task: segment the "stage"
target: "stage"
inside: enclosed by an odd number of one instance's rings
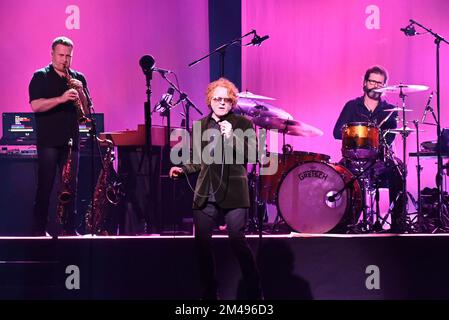
[[[365,299],[370,300],[395,299],[449,299],[449,280],[446,275],[449,268],[449,258],[447,253],[449,234],[367,234],[363,235],[307,234],[290,233],[285,235],[264,235],[261,239],[254,235],[247,236],[250,244],[257,256],[266,300],[292,300]],[[0,237],[0,299],[82,299],[95,300],[100,299],[197,300],[199,296],[198,277],[193,252],[193,236],[163,236],[105,237],[89,236],[51,238],[47,237]],[[239,289],[240,271],[236,260],[230,251],[227,236],[215,235],[214,242],[217,271],[221,298],[226,300],[245,299]]]

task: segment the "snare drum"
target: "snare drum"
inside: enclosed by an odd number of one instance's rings
[[[339,195],[331,198],[336,194],[353,178],[353,174],[347,169],[341,165],[313,161],[299,164],[290,170],[282,180],[279,187],[277,203],[278,211],[285,221],[293,230],[303,233],[325,233],[331,231],[340,232],[350,224],[355,224],[358,220],[361,212],[362,202],[362,195],[361,188],[357,180]]]
[[[270,158],[275,157],[278,163],[278,168],[275,174],[271,175],[260,175],[260,194],[259,198],[263,201],[271,204],[275,204],[277,195],[277,190],[280,182],[283,176],[293,167],[300,163],[308,161],[322,161],[327,162],[330,160],[330,156],[328,155],[316,153],[300,151],[294,151],[287,154],[281,154],[273,153],[269,154]],[[264,165],[266,167],[270,166],[269,161],[268,164]]]
[[[343,157],[353,159],[376,159],[379,152],[379,128],[375,124],[366,122],[351,122],[343,126],[342,131],[342,153]]]

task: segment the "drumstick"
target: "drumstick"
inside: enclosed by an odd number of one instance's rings
[[[379,128],[385,123],[394,112],[395,111],[391,111],[379,124],[379,126],[378,124]]]

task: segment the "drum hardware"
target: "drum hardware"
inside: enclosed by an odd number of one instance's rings
[[[262,236],[264,223],[267,219],[267,215],[265,203],[261,202],[259,198],[259,185],[260,177],[257,171],[257,164],[258,163],[254,164],[252,169],[248,176],[248,178],[250,189],[250,193],[251,205],[249,213],[248,226],[249,232],[257,232],[260,239]]]
[[[398,85],[389,86],[373,90],[376,92],[382,93],[387,92],[399,93],[399,98],[403,101],[399,111],[402,112],[402,128],[396,129],[390,129],[389,132],[393,133],[397,133],[401,134],[403,143],[403,165],[402,169],[403,187],[402,191],[397,195],[402,197],[402,202],[403,208],[402,217],[405,218],[407,217],[407,201],[408,197],[407,186],[407,152],[406,154],[407,146],[407,137],[414,130],[407,127],[406,116],[406,102],[405,104],[406,93],[410,93],[424,91],[430,89],[426,86],[422,85],[412,85],[400,84]]]
[[[420,158],[421,156],[419,138],[419,132],[424,130],[419,130],[419,121],[415,119],[414,123],[416,128],[417,136],[416,144],[417,170],[418,199],[418,204],[417,223],[416,232],[423,232],[433,230],[430,232],[434,233],[439,231],[446,232],[449,230],[449,224],[445,224],[445,221],[449,221],[449,217],[447,211],[448,205],[442,196],[441,202],[441,211],[440,209],[438,218],[441,223],[439,224],[430,219],[425,219],[422,208],[421,178],[421,172],[423,168],[420,164]],[[421,120],[421,124],[434,125],[436,124],[425,122],[427,113],[430,111],[435,122],[438,121],[430,104],[433,95],[433,91],[429,97]],[[438,152],[438,143],[428,142],[424,142],[421,148],[433,151]],[[440,151],[446,151],[443,144]],[[441,136],[445,136],[443,134],[445,130],[444,128]],[[437,178],[438,180],[438,173]]]
[[[418,193],[417,214],[417,230],[415,230],[419,233],[423,231],[423,220],[422,211],[421,180],[421,172],[423,168],[420,163],[419,149],[420,145],[419,138],[419,122],[418,120],[414,120],[413,122],[415,126],[416,130],[416,146],[418,154],[417,159],[417,163],[416,167],[417,173],[417,181]]]
[[[355,175],[339,190],[335,193],[328,196],[328,201],[334,201],[348,188],[356,181],[359,182],[361,190],[361,204],[362,220],[359,224],[356,220],[353,225],[348,226],[350,233],[364,233],[381,231],[382,227],[385,222],[381,222],[379,203],[379,191],[375,183],[373,168],[378,162],[377,160],[367,160],[353,161],[349,160],[351,165],[344,166],[347,168],[352,167],[353,171],[350,171]],[[374,221],[374,217],[376,217],[376,221]],[[366,196],[368,192],[369,197]]]

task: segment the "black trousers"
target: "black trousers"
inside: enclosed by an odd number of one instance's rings
[[[197,261],[199,266],[201,284],[202,286],[202,299],[217,299],[217,283],[212,246],[212,233],[214,228],[221,217],[223,217],[227,227],[232,251],[238,260],[243,277],[243,282],[246,289],[246,294],[248,299],[262,299],[262,293],[259,272],[252,252],[246,240],[244,233],[247,215],[247,209],[243,208],[229,209],[221,209],[215,203],[207,202],[204,207],[193,211],[193,216],[195,227],[195,245]]]
[[[69,146],[55,147],[45,147],[37,146],[38,160],[38,183],[34,206],[33,219],[33,233],[36,235],[44,235],[48,220],[48,215],[50,198],[52,191],[56,173],[61,180],[62,175],[62,169],[67,160],[69,153]],[[63,230],[69,233],[74,233],[75,229],[76,201],[77,179],[79,156],[78,148],[74,148],[71,153],[72,164],[71,169],[71,173],[70,190],[72,194],[69,202],[65,205],[66,219],[64,219]]]

